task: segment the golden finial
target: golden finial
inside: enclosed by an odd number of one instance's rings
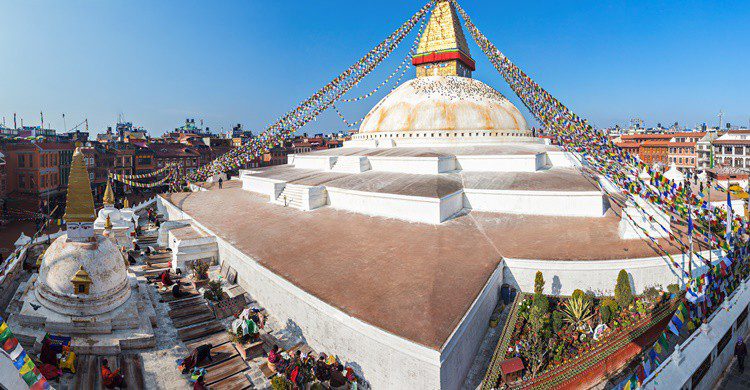
[[[72,157],[72,159],[69,176],[65,213],[63,218],[66,222],[83,223],[93,223],[96,217],[93,198],[89,176],[80,147],[79,141]]]
[[[105,221],[105,223],[104,228],[107,230],[111,230],[113,226],[111,222],[110,216],[108,214]]]
[[[108,179],[107,184],[103,198],[103,202],[105,206],[113,206],[115,201],[114,194],[111,185],[110,181]]]
[[[417,66],[417,77],[437,75],[446,76],[458,76],[471,77],[471,71],[475,69],[475,64],[470,54],[466,38],[455,8],[450,0],[439,0],[433,9],[426,27],[420,38],[416,54],[413,59],[413,64]]]
[[[130,208],[129,200],[126,197],[123,202],[123,207],[126,208]]]

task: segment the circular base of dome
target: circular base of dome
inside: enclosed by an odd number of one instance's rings
[[[524,131],[469,130],[457,130],[453,131],[439,130],[424,131],[383,132],[355,134],[350,141],[345,141],[345,146],[358,147],[425,147],[463,145],[485,145],[514,142],[533,143],[544,143],[540,138],[534,137],[532,133]]]

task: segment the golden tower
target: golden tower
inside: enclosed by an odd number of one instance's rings
[[[432,76],[459,76],[471,78],[471,72],[475,70],[475,62],[471,57],[466,39],[455,8],[449,0],[439,0],[432,12],[427,25],[420,39],[416,54],[411,61],[417,68],[417,77]]]
[[[107,180],[107,183],[105,191],[103,197],[103,202],[105,206],[110,205],[108,206],[113,206],[115,202],[115,199],[111,184],[109,180]]]
[[[68,239],[74,241],[87,241],[93,237],[93,223],[96,217],[93,198],[89,176],[79,144],[77,144],[73,154],[69,176],[66,206],[64,217],[67,227]]]

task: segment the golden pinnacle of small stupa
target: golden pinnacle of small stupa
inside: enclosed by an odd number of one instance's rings
[[[81,149],[81,143],[77,142],[72,158],[69,176],[65,213],[63,218],[66,222],[89,223],[93,223],[96,217],[93,198],[89,176]]]
[[[107,180],[107,183],[103,198],[103,201],[104,205],[113,206],[115,202],[115,199],[111,184],[109,180]]]
[[[113,226],[111,222],[110,216],[108,214],[105,221],[104,228],[107,230],[111,230]]]

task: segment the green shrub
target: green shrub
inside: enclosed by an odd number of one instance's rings
[[[553,330],[556,334],[557,333],[561,331],[563,326],[563,314],[559,311],[554,311],[552,315],[552,322]]]
[[[535,276],[534,289],[534,293],[537,294],[542,294],[543,292],[545,282],[542,274],[541,271],[537,271],[536,275]]]
[[[615,289],[615,299],[620,307],[624,309],[629,307],[633,301],[633,296],[628,275],[625,270],[621,270],[618,275],[616,284]]]
[[[600,309],[600,313],[601,319],[603,323],[607,324],[611,321],[612,317],[612,313],[609,307],[607,306],[602,306]]]
[[[680,292],[680,288],[678,284],[669,284],[667,287],[667,291],[671,294],[678,295]]]
[[[529,316],[528,320],[532,328],[532,331],[536,333],[540,332],[544,326],[547,315],[549,311],[549,303],[548,299],[545,295],[541,294],[535,294],[534,296],[532,305],[530,309]]]
[[[642,295],[647,301],[652,302],[656,302],[661,298],[662,294],[662,293],[661,289],[654,286],[652,286],[645,289]]]
[[[291,390],[292,388],[292,383],[285,378],[285,377],[280,375],[276,375],[271,381],[271,385],[273,390]]]
[[[584,296],[584,292],[582,290],[578,289],[577,289],[573,291],[571,298],[576,299],[580,298]]]
[[[602,300],[600,304],[600,310],[605,307],[609,308],[610,313],[611,315],[615,315],[618,310],[618,305],[616,301],[614,299],[607,297]]]

